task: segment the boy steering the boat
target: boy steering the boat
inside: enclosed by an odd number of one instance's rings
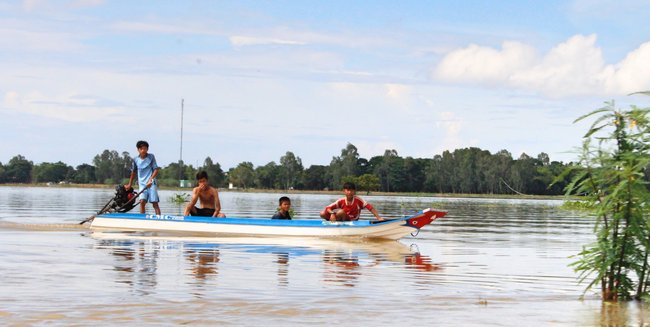
[[[326,207],[320,214],[321,218],[332,222],[339,221],[349,221],[358,220],[362,209],[367,209],[379,220],[384,220],[378,213],[376,209],[370,204],[356,195],[356,187],[354,183],[346,182],[343,186],[345,197],[340,199]]]
[[[156,178],[160,169],[153,154],[148,152],[149,146],[148,142],[140,140],[136,144],[138,155],[133,158],[133,163],[128,184],[124,186],[126,191],[130,191],[135,178],[137,177],[140,193],[140,213],[144,214],[146,203],[150,202],[154,208],[155,214],[160,215],[161,213],[159,205],[159,200],[157,182]]]
[[[193,189],[192,197],[185,210],[184,215],[187,216],[191,215],[196,216],[218,217],[222,218],[226,216],[220,212],[221,208],[219,197],[217,189],[209,185],[208,180],[208,176],[206,171],[200,171],[196,176],[198,186]],[[201,204],[201,208],[198,208],[194,205],[200,200]]]

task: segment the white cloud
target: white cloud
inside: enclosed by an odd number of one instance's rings
[[[23,0],[22,4],[23,10],[24,10],[28,12],[32,11],[42,6],[48,2],[45,0]]]
[[[606,65],[600,48],[596,46],[596,35],[576,35],[554,47],[543,56],[539,56],[532,47],[516,42],[504,42],[501,50],[472,44],[465,48],[453,50],[444,57],[434,71],[434,78],[457,83],[476,83],[497,86],[513,87],[531,90],[552,97],[595,94],[625,94],[650,88],[650,69],[647,64],[650,60],[650,42],[642,44],[639,48],[628,54],[627,58],[616,64]]]
[[[73,8],[88,7],[94,7],[103,5],[105,2],[105,0],[75,0],[70,2],[70,6],[75,7]]]
[[[260,37],[238,36],[231,36],[229,39],[232,45],[236,47],[248,46],[259,45],[304,45],[307,44],[303,42],[290,40],[273,38]]]
[[[398,100],[402,99],[409,96],[410,92],[410,88],[405,85],[399,84],[387,84],[385,85],[386,89],[386,95],[390,98]]]
[[[650,42],[646,42],[638,48],[630,53],[619,63],[615,65],[609,65],[603,70],[602,74],[605,90],[609,93],[630,93],[640,91],[645,91],[650,90]]]
[[[200,27],[172,24],[144,22],[135,22],[121,21],[112,24],[111,27],[113,30],[126,32],[149,33],[174,34],[191,34],[204,35],[219,34],[207,29]]]
[[[18,25],[13,27],[8,27],[0,28],[0,37],[3,41],[0,44],[0,49],[10,52],[31,51],[73,52],[84,50],[84,46],[81,43],[78,36],[59,32],[43,31],[33,31],[25,30]]]
[[[7,91],[4,96],[3,105],[7,108],[13,108],[17,106],[19,102],[19,97],[17,92],[15,91]]]
[[[503,42],[501,50],[471,44],[467,48],[454,50],[445,56],[436,69],[435,75],[439,78],[452,81],[459,81],[488,82],[488,83],[507,80],[517,71],[530,66],[536,59],[535,50],[531,47],[518,42],[511,42],[507,41]]]
[[[383,155],[386,150],[395,150],[399,147],[397,143],[385,138],[381,139],[365,140],[357,141],[353,144],[357,147],[360,157],[367,159],[369,159],[375,156]]]
[[[569,13],[581,17],[614,20],[618,23],[623,23],[619,17],[634,15],[636,14],[644,16],[648,9],[648,2],[645,0],[574,0],[566,7],[569,9]]]
[[[107,102],[99,98],[74,94],[52,96],[48,96],[36,91],[33,91],[22,94],[15,91],[10,91],[5,93],[3,103],[6,109],[11,111],[45,117],[68,122],[84,122],[99,121],[109,119],[113,119],[115,115],[125,111],[117,104]]]
[[[44,11],[48,11],[52,12],[61,9],[75,8],[94,7],[102,5],[105,3],[105,0],[72,0],[68,1],[62,5],[56,2],[48,0],[22,0],[22,9],[26,12]]]
[[[587,36],[577,35],[551,49],[540,62],[533,66],[527,67],[512,74],[511,85],[532,89],[551,96],[575,95],[580,94],[601,93],[603,88],[600,75],[604,67],[604,62],[601,49],[595,46],[596,35]]]

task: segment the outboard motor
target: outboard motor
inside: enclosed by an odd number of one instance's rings
[[[106,203],[102,209],[98,211],[95,215],[90,216],[79,223],[80,225],[93,220],[95,216],[107,213],[116,212],[124,213],[129,211],[136,206],[136,201],[135,197],[139,194],[132,189],[128,192],[123,185],[117,185],[115,188],[116,192],[115,196]]]
[[[133,209],[136,205],[136,199],[132,199],[138,194],[132,189],[128,192],[123,185],[117,185],[115,188],[116,192],[113,203],[112,208],[116,211],[122,213],[128,212]]]

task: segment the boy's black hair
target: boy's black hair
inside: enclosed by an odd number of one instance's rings
[[[356,187],[354,183],[350,182],[347,182],[343,184],[343,189],[352,190],[356,190]]]
[[[141,140],[136,143],[136,148],[139,149],[144,146],[148,148],[149,148],[149,145],[147,141]]]
[[[196,174],[196,180],[201,180],[199,179],[205,178],[206,180],[208,179],[208,175],[206,171],[201,171]]]
[[[283,202],[289,202],[289,203],[291,202],[289,197],[285,196],[283,196],[279,198],[279,202],[280,206]]]

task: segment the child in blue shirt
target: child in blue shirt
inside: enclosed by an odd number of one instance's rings
[[[138,141],[136,145],[138,153],[138,156],[133,158],[133,164],[128,185],[124,185],[127,192],[131,187],[137,174],[138,180],[139,190],[143,192],[140,195],[140,213],[145,213],[145,206],[147,202],[151,202],[155,212],[159,216],[161,213],[159,206],[159,198],[157,190],[157,182],[156,177],[159,171],[154,154],[148,153],[149,144],[145,141]]]

